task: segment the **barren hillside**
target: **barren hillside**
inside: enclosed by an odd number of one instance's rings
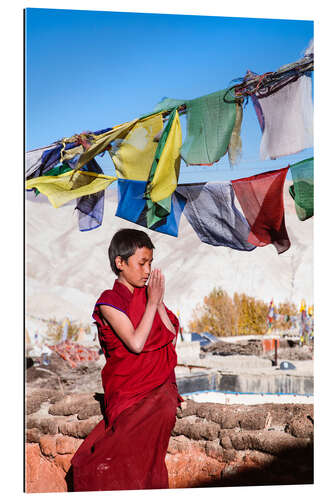
[[[288,299],[299,303],[303,297],[307,302],[313,302],[313,218],[303,222],[299,221],[296,215],[293,202],[287,191],[288,183],[285,189],[286,226],[292,244],[290,250],[279,256],[272,245],[249,252],[242,252],[223,247],[214,247],[201,242],[183,215],[178,238],[147,230],[155,245],[154,266],[162,268],[165,274],[167,287],[165,301],[168,306],[181,315],[182,323],[186,326],[196,305],[216,286],[222,287],[231,295],[235,292],[242,292],[268,301],[272,298],[277,302]],[[72,319],[86,323],[91,321],[92,308],[100,292],[107,288],[112,288],[114,277],[109,267],[107,255],[108,246],[113,233],[121,227],[140,227],[113,216],[116,210],[116,189],[111,189],[107,192],[103,225],[98,229],[88,232],[79,232],[73,203],[55,210],[41,194],[38,201],[33,201],[34,195],[28,192],[26,206],[26,297],[27,327],[33,330],[37,329],[39,322],[31,317],[63,319],[66,315]]]

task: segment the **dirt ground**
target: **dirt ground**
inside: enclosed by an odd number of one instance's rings
[[[25,379],[27,388],[33,389],[42,388],[52,389],[56,391],[60,390],[66,394],[77,392],[103,392],[101,381],[101,370],[104,364],[104,356],[98,361],[93,361],[80,364],[75,368],[71,368],[69,364],[56,353],[52,353],[48,358],[49,364],[46,365],[42,363],[42,358],[36,358],[32,361],[30,357],[26,358],[26,362]]]
[[[65,394],[80,392],[96,392],[103,393],[101,381],[101,370],[106,362],[103,355],[100,356],[98,361],[92,361],[79,364],[76,368],[72,368],[69,364],[56,353],[52,352],[48,359],[48,364],[43,364],[42,358],[36,358],[26,357],[26,365],[25,376],[26,388],[30,390],[41,388],[45,388],[63,392]],[[260,340],[251,340],[234,344],[222,341],[216,343],[206,347],[201,347],[201,352],[219,356],[245,355],[262,357],[274,361],[274,352],[264,353],[262,349],[262,345]],[[313,359],[313,351],[311,347],[305,346],[301,347],[296,344],[289,345],[286,341],[282,341],[279,348],[278,353],[279,359],[300,360],[300,361]]]

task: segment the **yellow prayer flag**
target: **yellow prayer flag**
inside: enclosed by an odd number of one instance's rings
[[[60,207],[67,202],[85,195],[93,194],[106,189],[111,183],[117,179],[116,177],[84,171],[70,171],[58,176],[45,176],[39,177],[26,181],[26,189],[36,188],[42,193],[47,196],[51,204],[56,208]]]
[[[83,153],[84,149],[82,145],[79,145],[67,150],[63,150],[60,160],[61,162],[65,162],[74,158],[76,155],[81,154]]]
[[[157,202],[169,197],[175,190],[177,186],[180,166],[180,150],[182,142],[182,135],[178,112],[177,110],[174,119],[160,158],[158,162],[155,174],[151,183],[150,197],[153,202]]]
[[[74,170],[78,170],[88,163],[94,157],[104,151],[107,146],[114,140],[124,138],[135,124],[137,123],[138,119],[133,120],[125,123],[114,127],[109,131],[99,135],[91,134],[93,137],[93,144],[85,151],[81,155]],[[63,160],[67,160],[66,151],[63,156]]]
[[[126,179],[144,181],[148,180],[149,174],[156,150],[158,142],[154,140],[155,136],[162,130],[163,126],[162,112],[145,118],[139,121],[132,127],[124,138],[115,141],[112,148],[109,152],[115,166],[118,177]]]
[[[306,311],[306,304],[305,299],[302,299],[301,301],[300,312],[304,311],[302,310]]]

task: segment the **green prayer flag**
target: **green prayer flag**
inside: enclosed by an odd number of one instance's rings
[[[236,118],[236,103],[231,99],[229,93],[234,99],[234,91],[229,92],[229,88],[190,100],[182,100],[169,98],[165,98],[155,106],[154,112],[166,110],[185,104],[187,112],[187,133],[185,141],[181,149],[181,156],[187,164],[210,165],[218,161],[227,151],[234,126]]]
[[[299,162],[290,166],[293,182],[289,189],[290,194],[294,200],[296,212],[299,219],[303,221],[313,216],[314,212],[314,178],[313,157]]]
[[[152,202],[149,198],[146,202],[147,210],[146,216],[147,218],[147,225],[149,229],[155,224],[169,215],[171,211],[171,195],[169,197],[156,203]]]

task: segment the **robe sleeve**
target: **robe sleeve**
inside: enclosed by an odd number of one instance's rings
[[[179,321],[177,317],[172,311],[167,308],[165,304],[164,303],[165,309],[170,320],[175,329],[176,333],[176,337],[178,336],[179,328]]]
[[[103,305],[107,305],[116,309],[122,312],[128,316],[127,311],[127,306],[124,300],[117,294],[112,290],[105,290],[100,296],[95,305],[93,313],[93,317],[97,324],[104,327],[104,324],[100,310],[99,306]]]

